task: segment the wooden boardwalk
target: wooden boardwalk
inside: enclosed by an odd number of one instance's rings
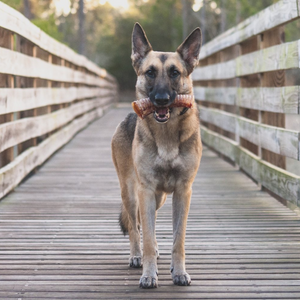
[[[141,269],[136,270],[128,268],[129,247],[128,238],[123,237],[118,226],[118,215],[121,201],[117,177],[110,157],[110,140],[116,126],[130,109],[121,108],[113,110],[81,132],[66,146],[46,163],[38,172],[0,202],[0,299],[211,299],[300,299],[300,217],[260,190],[251,180],[210,151],[205,149],[199,173],[195,182],[186,240],[187,270],[192,278],[192,285],[188,287],[173,286],[169,271],[172,240],[170,198],[158,214],[157,231],[161,257],[158,262],[159,272],[159,288],[154,290],[142,290],[138,286]]]

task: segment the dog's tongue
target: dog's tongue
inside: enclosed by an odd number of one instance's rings
[[[168,112],[168,108],[157,108],[156,111],[159,115],[166,115]]]

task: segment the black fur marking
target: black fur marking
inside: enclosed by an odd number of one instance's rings
[[[130,115],[129,113],[123,122],[122,122],[120,126],[122,129],[122,131],[126,133],[126,137],[131,144],[132,144],[133,139],[134,137],[136,125],[137,119],[137,115],[134,113],[130,113]]]
[[[169,57],[165,54],[161,54],[159,58],[164,65],[165,62],[168,58]]]
[[[125,226],[123,220],[122,211],[119,215],[119,222],[120,228],[123,233],[124,237],[125,236],[128,234],[128,230]]]
[[[141,131],[141,129],[139,129],[137,133],[137,135],[139,142],[141,142],[142,143],[144,139],[143,134]]]

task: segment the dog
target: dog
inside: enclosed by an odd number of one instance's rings
[[[119,124],[112,139],[112,157],[118,176],[121,190],[122,206],[119,222],[124,235],[128,232],[130,243],[130,256],[129,263],[130,267],[137,268],[143,267],[143,272],[139,284],[141,288],[154,288],[158,286],[158,280],[157,259],[159,255],[155,231],[155,226],[157,211],[164,203],[167,195],[172,193],[173,243],[171,267],[171,273],[174,284],[183,286],[190,285],[191,279],[185,268],[185,250],[184,246],[187,221],[192,191],[192,185],[200,164],[202,149],[199,114],[196,104],[192,110],[180,107],[169,108],[178,94],[193,94],[191,74],[197,64],[201,45],[201,28],[196,28],[174,52],[158,52],[153,50],[141,25],[135,23],[132,35],[132,64],[137,75],[136,90],[137,99],[149,97],[155,108],[155,112],[142,120],[134,113],[130,113],[123,122]],[[143,242],[143,255],[140,243],[140,222],[142,226]]]

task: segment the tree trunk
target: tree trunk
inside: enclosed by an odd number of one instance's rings
[[[24,16],[30,20],[33,19],[33,15],[31,9],[31,5],[30,0],[23,0],[23,12]]]
[[[222,0],[221,3],[221,26],[220,30],[221,28],[221,33],[222,33],[226,30],[227,20],[227,14],[225,6],[225,0]]]
[[[85,54],[85,31],[84,27],[85,23],[84,6],[84,0],[79,0],[79,9],[78,13],[79,19],[79,39],[78,52],[83,55]]]
[[[182,11],[183,29],[183,39],[185,39],[187,37],[191,30],[192,11],[192,6],[194,2],[193,0],[182,0]]]

